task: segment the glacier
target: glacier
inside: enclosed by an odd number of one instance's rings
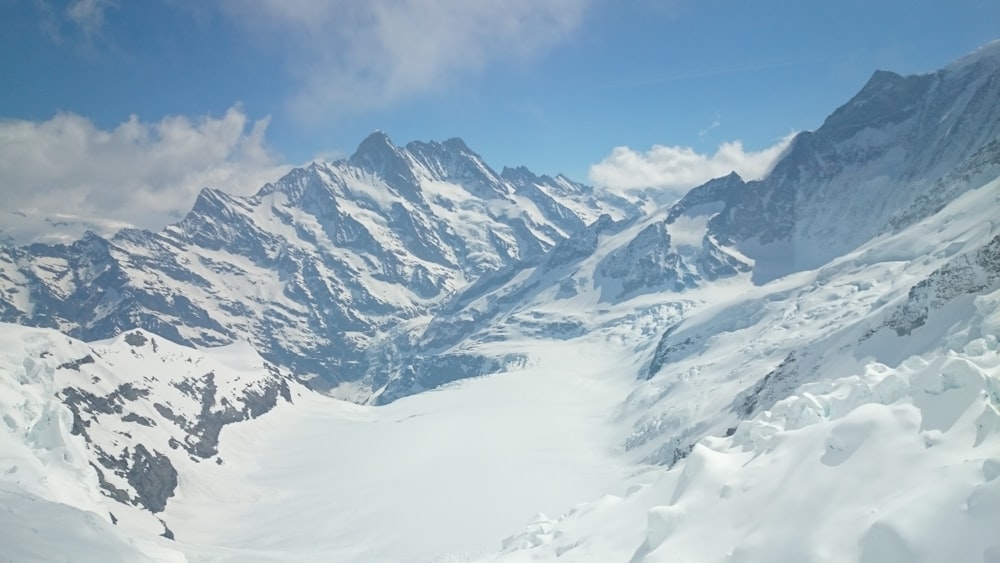
[[[157,233],[126,229],[107,239],[92,233],[71,244],[0,246],[0,555],[16,560],[329,561],[1000,561],[1000,148],[1000,41],[932,73],[908,77],[882,70],[814,131],[800,133],[767,177],[748,182],[734,174],[710,181],[672,202],[640,189],[627,197],[516,167],[496,172],[459,139],[398,145],[377,130],[347,159],[300,168],[245,198],[206,188],[187,217]]]

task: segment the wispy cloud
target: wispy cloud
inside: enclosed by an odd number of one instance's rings
[[[105,21],[105,13],[109,8],[117,6],[112,0],[75,0],[66,9],[66,17],[77,26],[86,37],[90,38],[103,29]]]
[[[2,235],[24,241],[42,237],[57,238],[75,225],[103,230],[121,227],[124,219],[134,226],[157,229],[176,219],[189,209],[201,187],[216,187],[235,194],[248,194],[287,171],[266,148],[265,137],[268,119],[251,121],[240,107],[232,107],[221,117],[190,118],[171,116],[155,122],[142,122],[135,115],[112,129],[102,129],[80,115],[64,113],[45,121],[0,120],[0,191],[7,213],[0,217]]]
[[[58,6],[50,0],[35,0],[35,5],[40,17],[40,23],[43,30],[54,42],[61,43],[68,37],[80,38],[85,45],[92,47],[95,41],[103,35],[106,21],[106,14],[109,9],[118,8],[117,0],[73,0],[64,6]]]
[[[225,6],[232,18],[256,32],[274,34],[286,45],[299,87],[290,104],[295,114],[307,121],[387,107],[410,97],[454,84],[463,76],[501,62],[526,59],[565,40],[581,23],[588,0],[370,0],[362,3],[351,0],[230,0]]]
[[[707,126],[703,129],[699,130],[698,135],[700,139],[703,139],[711,132],[721,126],[721,115],[717,112],[714,116],[712,122]]]
[[[625,146],[615,147],[607,157],[589,168],[590,181],[601,187],[616,191],[647,188],[656,188],[675,191],[679,197],[686,190],[712,179],[723,176],[735,171],[747,181],[764,177],[784,153],[795,135],[790,133],[772,146],[759,151],[746,151],[740,141],[723,142],[713,154],[703,154],[690,147],[654,145],[649,151],[639,152]]]

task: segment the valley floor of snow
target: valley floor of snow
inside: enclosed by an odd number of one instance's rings
[[[279,561],[407,562],[532,562],[859,561],[867,563],[923,561],[1000,562],[1000,289],[967,302],[962,320],[944,314],[930,330],[941,335],[948,349],[907,359],[893,367],[871,361],[856,375],[804,384],[796,393],[737,426],[730,437],[706,437],[673,469],[643,465],[621,445],[630,428],[621,401],[636,387],[635,342],[651,318],[563,341],[526,340],[517,342],[533,361],[507,373],[464,381],[378,407],[358,405],[299,389],[292,399],[257,419],[225,427],[220,440],[219,463],[200,463],[181,471],[178,490],[161,516],[175,534],[173,541],[111,525],[97,514],[39,502],[0,487],[2,536],[19,549],[3,561],[113,561],[268,562]]]
[[[619,494],[649,471],[625,458],[619,445],[623,429],[608,422],[634,379],[626,354],[608,354],[608,347],[594,342],[537,342],[525,343],[536,361],[527,367],[498,376],[468,380],[379,407],[360,406],[312,393],[300,393],[261,418],[224,428],[219,447],[223,465],[202,464],[197,472],[181,475],[177,494],[163,514],[190,560],[255,561],[461,561],[498,550],[499,540],[532,521],[536,513],[562,514],[581,501],[608,493]]]

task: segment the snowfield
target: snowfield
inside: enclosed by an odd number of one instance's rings
[[[290,403],[284,402],[259,418],[223,428],[216,463],[187,464],[180,472],[177,492],[159,517],[175,535],[175,542],[160,538],[143,522],[110,523],[109,512],[123,516],[116,504],[98,494],[96,476],[84,457],[70,460],[75,473],[58,480],[52,477],[73,452],[79,457],[85,446],[81,437],[70,434],[72,416],[49,389],[38,389],[36,404],[4,405],[25,415],[15,426],[3,426],[5,444],[26,444],[4,448],[5,464],[15,467],[0,475],[15,526],[3,528],[1,545],[21,545],[15,561],[50,560],[64,550],[86,560],[140,560],[140,551],[153,560],[202,561],[458,561],[495,550],[498,539],[530,520],[536,512],[563,513],[580,500],[612,491],[621,494],[648,469],[629,460],[617,443],[624,428],[609,423],[615,407],[632,382],[626,354],[611,355],[601,342],[532,342],[522,343],[532,348],[533,364],[497,377],[478,378],[379,407],[363,406],[329,398],[296,386]],[[46,364],[59,364],[88,350],[86,345],[49,331],[5,325],[4,360],[22,357],[24,341],[50,346]],[[34,535],[19,533],[51,518],[73,524],[65,527],[42,526]],[[30,375],[10,360],[5,371],[23,379]],[[31,504],[26,490],[47,492],[48,499]],[[52,434],[48,444],[32,439],[43,427]],[[32,390],[39,384],[5,379],[6,384]],[[89,497],[76,499],[81,482],[88,484]],[[146,367],[154,380],[156,367],[151,361]],[[4,397],[17,396],[9,387]],[[243,362],[252,373],[253,362]]]
[[[624,358],[602,354],[603,347],[532,342],[536,364],[500,376],[475,379],[378,407],[360,406],[304,392],[259,419],[224,429],[220,451],[223,465],[207,465],[181,478],[178,494],[163,515],[179,539],[193,546],[214,546],[207,552],[224,561],[456,561],[495,550],[498,539],[530,520],[536,512],[563,513],[580,500],[612,491],[621,494],[643,468],[630,463],[616,444],[622,430],[608,422],[617,398],[627,391],[629,374],[615,367]]]
[[[947,334],[958,347],[939,354],[911,357],[895,368],[872,362],[859,375],[808,384],[752,420],[738,424],[732,437],[705,438],[678,466],[622,496],[609,496],[579,506],[555,519],[541,518],[505,541],[503,553],[482,561],[616,561],[647,562],[686,561],[859,561],[863,562],[948,561],[1000,561],[1000,349],[1000,290],[975,299],[976,314],[970,323],[957,323]]]

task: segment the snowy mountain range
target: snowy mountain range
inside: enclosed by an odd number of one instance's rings
[[[262,355],[322,389],[385,370],[383,365],[371,366],[370,350],[379,348],[385,334],[432,311],[471,280],[520,260],[533,260],[604,214],[619,218],[637,215],[637,205],[560,177],[538,177],[524,169],[506,169],[498,175],[459,139],[395,147],[385,134],[377,131],[364,140],[350,159],[297,169],[245,199],[205,188],[184,220],[157,233],[126,229],[107,240],[91,233],[71,245],[40,245],[3,249],[0,318],[9,322],[54,328],[85,340],[106,339],[138,326],[184,345],[210,346],[249,341]]]
[[[397,146],[381,131],[368,136],[349,159],[297,169],[247,198],[205,189],[186,218],[158,233],[126,229],[107,239],[91,234],[72,244],[0,247],[0,320],[0,384],[4,388],[0,456],[1,537],[15,560],[50,560],[86,552],[101,560],[588,561],[1000,561],[1000,224],[1000,43],[994,43],[934,73],[905,77],[882,70],[816,130],[799,134],[767,177],[747,183],[733,173],[695,188],[675,202],[630,198],[519,168],[497,173],[459,139]],[[59,519],[60,529],[38,529],[43,519]]]

